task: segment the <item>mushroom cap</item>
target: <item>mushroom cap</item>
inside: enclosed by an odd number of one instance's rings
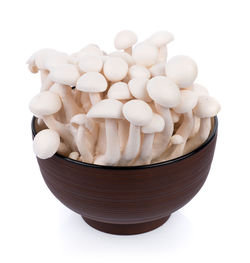
[[[150,74],[151,72],[152,77],[159,76],[165,76],[165,62],[160,62],[156,64],[149,68]]]
[[[136,126],[144,126],[148,124],[151,120],[153,118],[153,114],[152,110],[149,105],[145,102],[141,100],[136,100],[138,99],[134,100],[131,100],[124,104],[122,110],[124,117],[131,123]]]
[[[203,96],[208,96],[209,94],[208,90],[202,85],[195,83],[190,87],[190,91],[191,90],[196,93],[198,97]]]
[[[116,57],[110,57],[105,61],[103,69],[104,74],[109,81],[115,82],[119,81],[125,78],[128,72],[128,65],[122,58]]]
[[[128,83],[128,86],[131,93],[135,98],[143,100],[147,102],[153,101],[152,100],[149,96],[147,90],[146,85],[148,81],[148,79],[142,78],[133,78],[135,79],[131,79]]]
[[[150,97],[158,104],[162,106],[167,108],[171,108],[177,106],[179,103],[181,98],[180,93],[180,91],[177,85],[170,79],[164,76],[156,76],[158,77],[154,77],[148,81],[147,86],[147,90]]]
[[[76,84],[76,89],[81,90],[79,91],[94,93],[102,92],[106,90],[108,85],[106,80],[104,76],[101,74],[97,72],[87,72],[87,73],[81,76],[78,80]]]
[[[70,121],[71,124],[76,124],[80,126],[82,126],[82,125],[86,127],[90,132],[94,129],[94,125],[92,120],[87,117],[86,114],[80,114],[82,113],[78,114],[77,114],[72,117]]]
[[[171,143],[174,145],[178,145],[183,143],[184,142],[184,138],[180,135],[178,134],[176,134],[172,136],[171,139]]]
[[[81,57],[80,58],[78,64],[79,68],[81,72],[99,72],[101,71],[103,66],[103,62],[100,56],[92,55],[85,55]]]
[[[120,51],[116,51],[109,54],[110,57],[119,57],[123,59],[128,65],[130,67],[135,64],[135,62],[131,55],[126,52]]]
[[[140,65],[142,65],[146,67],[149,67],[156,63],[158,56],[158,50],[156,46],[144,42],[137,45],[135,47],[132,52],[132,56],[136,63]]]
[[[78,53],[79,53],[78,56],[80,59],[83,56],[87,55],[91,55],[102,56],[103,54],[103,53],[100,49],[98,45],[94,44],[88,44],[88,45],[81,49]]]
[[[127,83],[123,82],[116,82],[118,83],[114,83],[109,89],[107,95],[108,98],[111,99],[124,100],[131,99],[132,97],[129,90],[128,85]]]
[[[173,34],[167,31],[159,31],[155,33],[150,37],[150,41],[151,43],[159,48],[162,46],[163,46],[174,40],[174,38]]]
[[[192,110],[196,105],[198,101],[198,97],[196,93],[192,91],[188,90],[182,90],[181,92],[180,90],[181,96],[180,102],[175,108],[174,106],[174,111],[180,114],[186,113]]]
[[[119,50],[123,49],[127,49],[133,46],[137,41],[137,37],[135,33],[131,31],[127,30],[124,30],[120,32],[116,35],[114,42],[115,48]]]
[[[149,70],[145,67],[140,65],[134,65],[129,68],[128,76],[129,74],[130,79],[137,78],[142,78],[149,79],[151,75]]]
[[[180,55],[174,57],[170,59],[166,65],[166,75],[171,79],[181,88],[187,88],[191,86],[196,78],[198,73],[198,70],[197,65],[194,60],[187,56]]]
[[[38,157],[41,159],[46,159],[52,157],[57,151],[59,147],[60,143],[60,138],[59,134],[55,131],[50,129],[45,129],[36,134],[36,135],[34,138],[33,145],[33,149],[37,157]]]
[[[164,120],[161,116],[161,115],[155,113],[154,112],[153,117],[150,122],[146,125],[142,127],[142,132],[147,134],[148,133],[153,133],[160,132],[164,129],[165,125],[165,121]]]
[[[60,84],[72,86],[72,87],[76,85],[77,80],[80,76],[79,72],[76,66],[72,64],[59,64],[50,68],[50,72],[48,76],[52,81]]]
[[[68,158],[75,160],[77,160],[79,157],[79,153],[77,152],[71,152],[68,156]]]
[[[217,101],[217,100],[209,96],[202,96],[198,98],[198,102],[196,106],[193,111],[196,116],[200,118],[208,118],[216,116],[217,114],[220,110],[220,105]]]
[[[92,107],[87,114],[87,117],[92,118],[105,118],[118,119],[123,119],[122,111],[123,103],[117,100],[113,99],[104,99],[99,102]]]
[[[62,106],[62,103],[60,98],[56,93],[49,91],[43,91],[34,97],[31,101],[29,105],[30,110],[34,115],[38,117],[50,115],[54,114],[60,110]]]

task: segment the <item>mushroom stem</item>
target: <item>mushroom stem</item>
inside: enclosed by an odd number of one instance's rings
[[[141,152],[139,158],[136,160],[135,165],[149,164],[151,163],[152,155],[152,148],[154,140],[155,135],[154,133],[150,133],[148,134],[144,134],[142,146],[141,148]]]
[[[165,44],[163,47],[162,45],[159,49],[158,61],[161,62],[166,61],[167,55],[167,47]]]
[[[192,131],[194,124],[194,120],[192,111],[188,111],[190,112],[185,113],[183,122],[176,132],[175,134],[178,135],[182,136],[183,140],[183,142],[175,147],[174,148],[172,152],[170,154],[168,158],[169,159],[173,159],[178,157],[182,155],[186,144],[186,142],[189,136]]]
[[[80,97],[80,101],[83,109],[85,113],[87,113],[91,107],[91,105],[88,93],[83,92],[79,91],[77,91],[81,93]]]
[[[49,71],[47,70],[40,70],[41,82],[42,84],[41,91],[44,91],[49,90],[49,88],[55,83],[48,78]]]
[[[189,136],[189,138],[193,138],[197,133],[199,131],[200,125],[200,118],[199,118],[196,116],[194,116],[194,125],[192,131]]]
[[[125,120],[118,120],[118,133],[120,144],[121,153],[123,151],[126,145],[126,144],[128,137],[128,132],[129,126],[127,121]]]
[[[136,158],[139,152],[140,148],[141,137],[140,134],[140,127],[138,126],[136,126],[131,123],[130,124],[128,141],[121,159],[120,164],[121,165],[126,165]]]
[[[77,132],[76,141],[77,146],[80,153],[84,162],[92,163],[93,161],[93,157],[91,153],[87,144],[88,141],[86,137],[87,137],[87,132],[86,128],[82,125],[80,125]]]
[[[194,137],[187,141],[187,142],[186,146],[184,150],[184,154],[188,153],[193,150],[200,146],[201,144],[205,142],[209,135],[211,128],[211,121],[210,117],[206,118],[202,118],[200,121],[200,128],[198,132]]]
[[[111,119],[107,118],[106,120],[105,118],[106,139],[106,149],[105,154],[98,157],[97,158],[94,163],[96,164],[103,165],[115,165],[119,162],[120,156],[121,155],[120,150],[119,139],[117,129],[117,120],[115,119]]]
[[[123,50],[130,55],[132,55],[132,47],[130,47],[128,48]]]
[[[89,97],[92,105],[94,106],[96,104],[101,101],[101,97],[99,93],[89,93]]]
[[[163,107],[158,104],[155,103],[156,108],[157,110],[162,116],[165,122],[165,126],[162,132],[157,134],[155,137],[152,154],[152,160],[154,161],[158,158],[164,153],[168,146],[172,135],[173,133],[174,127],[170,110],[167,108]]]

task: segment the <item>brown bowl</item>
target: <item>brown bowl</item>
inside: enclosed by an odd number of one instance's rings
[[[201,188],[205,181],[209,172],[213,156],[216,143],[218,124],[217,116],[214,120],[213,129],[208,139],[198,148],[190,153],[175,159],[169,161],[148,165],[124,167],[102,166],[79,162],[56,154],[51,158],[45,160],[37,158],[43,177],[48,187],[55,196],[66,206],[82,216],[85,221],[91,226],[104,232],[115,234],[137,234],[149,231],[154,229],[165,223],[172,213],[179,209],[189,202],[197,193]],[[36,133],[35,128],[35,118],[32,119],[32,127],[33,137]]]

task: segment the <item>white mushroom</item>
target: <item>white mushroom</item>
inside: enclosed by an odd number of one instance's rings
[[[134,65],[129,68],[128,75],[130,79],[137,78],[142,78],[149,79],[151,75],[149,70],[145,67],[140,65]]]
[[[150,164],[152,159],[152,148],[154,140],[155,134],[160,132],[164,129],[165,123],[163,118],[158,114],[154,114],[152,120],[147,125],[143,126],[141,130],[144,135],[140,154],[138,158],[135,163],[135,165]]]
[[[167,49],[166,45],[170,42],[173,41],[174,37],[170,32],[166,31],[159,31],[155,33],[150,37],[150,42],[158,48],[159,48],[159,52],[158,61],[166,61],[167,55]]]
[[[159,53],[157,47],[148,43],[144,43],[146,42],[136,45],[132,52],[132,56],[136,63],[137,64],[147,67],[151,67],[152,65],[156,63],[158,56]]]
[[[111,81],[114,82],[120,81],[125,78],[128,72],[128,65],[122,58],[116,57],[109,57],[105,62],[103,67],[103,71],[106,78]]]
[[[196,106],[198,99],[198,97],[195,92],[194,92],[187,90],[182,90],[181,93],[181,99],[179,104],[175,107],[174,106],[174,111],[180,114],[184,114],[184,118],[182,123],[175,133],[176,135],[180,135],[183,139],[183,143],[182,143],[171,152],[170,155],[169,159],[173,159],[178,157],[182,155],[185,147],[186,142],[189,136],[193,129],[194,125],[194,120],[192,111],[195,106]]]
[[[78,65],[81,72],[81,73],[92,72],[99,72],[101,71],[103,66],[103,62],[100,56],[92,55],[83,55],[79,60]]]
[[[109,54],[109,57],[119,57],[123,59],[128,65],[130,67],[134,65],[135,63],[135,62],[131,55],[125,52],[117,51],[115,52],[113,52]],[[104,59],[104,57],[102,58],[104,61],[105,62],[108,57],[107,55]]]
[[[149,70],[151,74],[152,77],[159,76],[165,76],[165,62],[160,62],[150,67]]]
[[[64,156],[68,156],[71,151],[70,147],[69,147],[65,144],[66,143],[60,142],[60,144],[58,148],[57,153]]]
[[[163,156],[163,159],[161,160],[167,160],[174,159],[171,157],[171,153],[175,151],[176,148],[184,142],[184,138],[180,135],[178,134],[176,134],[172,136],[170,142],[170,146],[167,151]]]
[[[213,98],[209,96],[203,96],[199,97],[198,102],[196,106],[193,111],[194,113],[197,117],[201,118],[200,127],[200,128],[197,134],[187,142],[184,153],[187,153],[195,149],[203,143],[205,142],[208,137],[210,133],[211,127],[211,118],[217,115],[217,114],[220,110],[220,104]]]
[[[148,80],[149,79],[141,78],[134,78],[129,81],[128,86],[131,93],[136,99],[140,99],[145,101],[148,102],[152,101],[153,100],[149,97],[148,92],[146,87]]]
[[[145,102],[141,100],[130,100],[129,102],[125,103],[122,109],[124,117],[130,122],[129,134],[128,141],[119,164],[122,165],[127,165],[135,159],[139,153],[140,147],[141,142],[140,127],[143,126],[147,125],[151,120],[153,118],[153,114],[151,109],[149,105]]]
[[[95,140],[91,135],[92,132],[94,132],[95,126],[93,120],[87,118],[85,114],[78,114],[74,116],[73,116],[71,120],[71,124],[74,125],[78,126],[77,132],[75,138],[76,143],[78,150],[80,153],[84,162],[92,163],[93,161],[93,152],[95,141]],[[95,134],[96,136],[96,131]]]
[[[166,75],[171,79],[181,88],[187,88],[191,86],[195,80],[197,76],[198,72],[198,69],[196,64],[194,60],[187,56],[180,55],[174,57],[170,59],[166,65]]]
[[[52,157],[57,151],[59,147],[60,143],[60,138],[59,134],[55,131],[50,129],[45,129],[36,134],[36,135],[34,138],[33,145],[33,149],[37,157],[38,157],[41,159],[46,159]]]
[[[100,101],[101,101],[100,92],[102,92],[106,90],[108,85],[106,80],[103,75],[97,72],[87,72],[87,73],[81,76],[78,80],[75,88],[83,92],[87,92],[89,93],[89,97],[92,105],[94,105]]]
[[[106,139],[106,150],[105,154],[97,157],[94,163],[102,165],[115,165],[119,162],[121,153],[120,152],[120,148],[118,135],[117,128],[117,119],[123,119],[122,110],[123,105],[120,101],[112,99],[105,99],[94,105],[90,110],[87,115],[87,117],[92,118],[100,118],[105,119]]]
[[[171,115],[170,108],[174,107],[178,105],[180,101],[180,92],[178,87],[173,81],[166,77],[162,76],[157,76],[148,81],[147,86],[147,90],[150,97],[154,100],[157,111],[161,114],[164,119],[165,123],[164,129],[161,133],[157,134],[154,144],[153,149],[153,154],[152,159],[154,160],[164,153],[167,148],[174,129],[173,123]]]
[[[68,158],[75,160],[78,160],[79,156],[79,153],[77,152],[71,152],[68,156]]]
[[[170,110],[173,123],[175,123],[179,122],[180,118],[180,114],[176,113],[175,111],[171,109],[172,110]]]
[[[115,47],[119,50],[123,50],[129,54],[133,53],[132,52],[132,47],[137,41],[137,37],[135,33],[131,31],[127,30],[126,30],[119,32],[116,36],[114,42]]]

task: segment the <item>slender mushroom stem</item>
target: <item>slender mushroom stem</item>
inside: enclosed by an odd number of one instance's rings
[[[49,88],[55,83],[53,81],[48,78],[49,71],[47,70],[40,70],[41,82],[42,84],[41,91],[45,91],[50,89]]]
[[[105,154],[100,156],[96,159],[94,163],[96,164],[103,165],[115,165],[119,162],[121,153],[120,154],[120,150],[119,139],[117,129],[117,120],[115,119],[111,119],[107,118],[106,120],[105,118],[106,138],[106,150]]]
[[[167,47],[165,44],[163,47],[162,45],[159,49],[158,61],[161,62],[166,61],[167,55]]]
[[[154,140],[155,135],[154,133],[150,133],[148,134],[144,134],[143,141],[141,149],[141,152],[139,158],[136,160],[135,165],[150,164],[152,157],[152,148]]]
[[[93,161],[93,157],[91,153],[88,148],[89,148],[87,144],[87,132],[86,128],[82,125],[80,125],[77,132],[76,141],[77,146],[80,153],[84,162],[92,163]]]
[[[128,141],[125,149],[121,159],[120,161],[120,165],[125,165],[129,164],[132,160],[136,158],[139,152],[140,148],[141,139],[140,132],[140,127],[138,126],[136,126],[131,123],[130,124]]]
[[[199,131],[200,125],[200,118],[199,118],[196,116],[194,116],[194,124],[192,132],[190,134],[189,138],[193,138],[197,133]]]
[[[201,144],[205,142],[209,135],[211,128],[211,121],[210,117],[206,118],[202,118],[200,121],[200,128],[198,132],[194,137],[187,141],[187,142],[186,146],[184,150],[184,154],[188,153],[193,150],[200,146]]]
[[[172,135],[173,133],[174,127],[170,110],[171,109],[163,107],[158,104],[155,103],[156,108],[157,110],[162,116],[165,122],[165,126],[162,132],[156,135],[154,142],[152,156],[152,160],[155,161],[164,153],[168,146]]]
[[[83,92],[79,91],[77,91],[81,93],[80,97],[80,101],[83,109],[85,113],[87,113],[91,107],[90,99],[88,93]]]
[[[92,105],[94,106],[96,104],[101,101],[101,97],[99,93],[89,93],[89,97]]]
[[[125,120],[118,120],[118,134],[120,143],[120,147],[121,151],[123,151],[126,145],[126,144],[128,137],[128,132],[129,126],[127,121]]]
[[[192,111],[188,111],[190,112],[185,113],[183,122],[176,132],[175,134],[178,135],[182,136],[183,140],[183,142],[176,147],[175,148],[170,154],[168,159],[173,159],[178,157],[182,155],[188,138],[193,129],[194,124],[194,120]]]

